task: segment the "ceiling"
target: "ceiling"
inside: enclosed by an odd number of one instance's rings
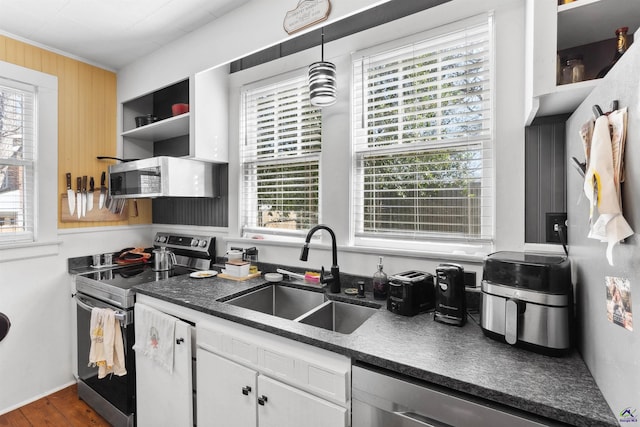
[[[198,28],[212,21],[251,0],[64,0],[0,0],[0,33],[36,43],[88,61],[96,65],[117,70]]]

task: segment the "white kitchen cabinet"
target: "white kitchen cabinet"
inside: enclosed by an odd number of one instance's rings
[[[346,408],[331,403],[312,395],[262,375],[258,376],[258,427],[335,427],[347,425],[348,412]]]
[[[228,92],[227,88],[228,66],[223,66],[202,72],[191,77],[127,101],[122,104],[122,124],[123,158],[147,158],[157,156],[169,156],[190,158],[218,163],[228,163]],[[149,114],[156,117],[157,121],[140,127],[136,126],[135,118]],[[190,111],[176,116],[172,115],[172,104],[183,103],[189,104]]]
[[[526,32],[525,55],[526,76],[525,87],[525,122],[528,126],[536,116],[543,116],[573,112],[597,84],[597,80],[589,80],[571,84],[557,85],[557,58],[572,49],[582,54],[588,67],[585,74],[594,75],[612,59],[615,47],[615,42],[603,51],[599,43],[606,40],[615,39],[615,29],[624,26],[629,27],[629,35],[633,34],[640,26],[640,10],[637,0],[577,0],[568,4],[558,5],[556,0],[526,0]]]
[[[195,118],[193,122],[193,136],[190,141],[190,157],[222,163],[228,162],[228,137],[229,85],[228,81],[229,73],[229,65],[225,64],[196,74],[194,78],[195,86],[193,98]]]
[[[177,320],[175,328],[176,343],[174,353],[174,368],[172,374],[148,357],[136,353],[136,414],[138,427],[155,427],[160,426],[189,427],[193,426],[193,401],[191,332],[193,328],[188,323]]]
[[[257,426],[257,372],[209,352],[199,348],[197,349],[198,377],[197,411],[198,427],[217,426],[234,427]]]
[[[190,121],[192,114],[187,113],[176,116],[172,115],[172,105],[178,103],[190,103],[190,80],[186,79],[152,92],[127,101],[122,104],[122,122],[123,158],[147,158],[160,155],[169,155],[177,157],[187,157],[189,153]],[[137,127],[135,117],[143,117],[151,115],[157,118],[156,122]]]
[[[285,427],[290,426],[347,427],[350,423],[350,359],[331,352],[217,318],[197,323],[197,402],[199,426]]]
[[[344,426],[348,409],[331,403],[278,381],[269,378],[253,370],[202,349],[197,349],[198,369],[198,426],[213,427],[295,427],[303,426],[318,427]]]

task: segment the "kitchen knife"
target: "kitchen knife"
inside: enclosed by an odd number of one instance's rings
[[[74,192],[71,185],[71,173],[66,173],[66,183],[67,191],[68,203],[69,211],[70,215],[73,215],[75,210],[75,203],[76,201]]]
[[[89,182],[89,188],[87,196],[87,211],[91,211],[93,208],[95,183],[93,177],[90,177]]]
[[[83,176],[82,179],[82,217],[86,216],[87,200],[87,176]]]
[[[105,185],[106,181],[106,173],[103,171],[101,175],[100,183],[100,187],[99,204],[98,202],[99,209],[103,209],[105,202],[106,192],[107,190]]]
[[[77,214],[77,218],[80,219],[82,211],[82,196],[81,187],[82,181],[81,177],[77,177],[77,183],[76,204],[77,210],[76,208]]]

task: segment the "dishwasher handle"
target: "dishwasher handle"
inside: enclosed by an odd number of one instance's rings
[[[453,427],[448,424],[442,423],[420,414],[415,412],[405,411],[394,411],[394,415],[404,419],[411,423],[410,426],[437,427]]]
[[[74,297],[78,306],[87,311],[92,311],[93,308],[99,308],[84,301],[76,294]],[[126,322],[126,313],[116,310],[114,310],[115,314],[114,315],[116,319],[122,323]]]

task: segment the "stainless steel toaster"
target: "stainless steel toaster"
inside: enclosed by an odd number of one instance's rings
[[[570,263],[567,257],[562,256],[512,252],[497,252],[485,258],[482,281],[481,328],[486,336],[509,344],[552,356],[560,356],[568,353],[572,346],[573,304],[573,293],[571,281]]]

